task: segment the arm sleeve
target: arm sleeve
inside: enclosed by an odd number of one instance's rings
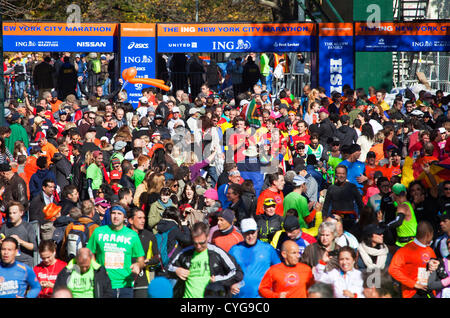
[[[403,213],[397,213],[396,218],[385,226],[387,226],[387,228],[391,229],[399,227],[402,224],[405,217],[405,214]]]
[[[26,295],[26,298],[37,298],[41,290],[41,287],[36,275],[31,267],[27,267],[27,282],[30,288],[29,287],[28,291]]]
[[[428,284],[427,287],[432,290],[434,290],[438,292],[444,288],[444,287],[441,281],[437,276],[436,271],[432,271],[428,280]]]
[[[260,283],[259,288],[258,290],[260,295],[264,298],[278,298],[280,297],[280,293],[274,292],[272,288],[273,286],[273,269],[269,268],[264,275],[263,278]]]
[[[322,212],[323,219],[326,219],[324,218],[328,217],[330,208],[331,196],[329,192],[327,191],[325,198],[325,200],[323,205]]]
[[[388,270],[389,274],[396,280],[403,285],[409,288],[414,288],[415,284],[416,284],[416,280],[409,277],[405,274],[403,272],[403,268],[406,262],[404,252],[403,254],[401,250],[398,250],[394,255],[391,261],[391,263]]]

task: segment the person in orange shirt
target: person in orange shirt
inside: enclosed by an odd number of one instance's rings
[[[415,179],[419,177],[423,170],[422,166],[424,165],[428,165],[435,161],[440,161],[433,155],[434,149],[434,145],[430,142],[426,142],[423,147],[424,155],[416,159],[412,166],[414,173],[414,175],[413,173]]]
[[[30,156],[27,157],[24,167],[24,181],[28,184],[30,180],[32,175],[37,172],[38,168],[36,162],[38,157],[42,156],[41,150],[39,146],[33,146],[30,151]]]
[[[270,186],[266,190],[262,191],[257,201],[256,215],[264,214],[264,203],[265,199],[270,198],[274,199],[277,204],[276,208],[275,213],[283,217],[284,213],[283,204],[284,196],[282,191],[284,187],[285,181],[283,175],[278,173],[268,174],[268,179]]]
[[[388,270],[389,274],[397,281],[401,284],[403,298],[427,298],[430,296],[427,290],[427,283],[430,272],[435,271],[438,267],[439,263],[433,250],[430,246],[433,239],[433,227],[428,221],[421,221],[417,226],[417,234],[414,240],[403,247],[397,250],[392,259]]]
[[[288,240],[283,243],[282,248],[281,255],[284,261],[283,262],[270,267],[265,274],[259,286],[259,294],[265,298],[306,298],[308,288],[314,284],[313,274],[311,268],[307,265],[299,262],[300,253],[299,250],[299,246],[293,240]]]
[[[58,91],[52,91],[51,94],[50,98],[47,98],[47,100],[51,107],[51,110],[53,114],[60,110],[60,107],[63,102],[62,101],[58,99],[57,92]]]
[[[386,164],[381,168],[382,174],[390,180],[393,176],[400,175],[401,175],[402,171],[401,156],[401,152],[399,149],[395,148],[391,151],[387,152],[390,153],[389,158],[389,163]]]
[[[369,151],[373,151],[376,155],[375,164],[378,165],[380,161],[384,159],[384,147],[383,149],[384,143],[384,133],[381,131],[380,131],[375,135],[374,139],[374,143],[376,143],[371,147]]]
[[[47,162],[49,166],[51,164],[51,160],[56,152],[58,152],[57,148],[54,145],[47,141],[46,137],[41,135],[37,141],[40,147],[41,147],[41,151],[43,156],[47,157]]]
[[[227,252],[231,249],[231,247],[243,241],[244,239],[241,233],[238,232],[236,228],[233,224],[235,219],[235,215],[233,210],[229,209],[224,209],[226,210],[221,211],[218,217],[218,224],[217,222],[218,229],[212,234],[211,239],[211,243],[221,248]]]

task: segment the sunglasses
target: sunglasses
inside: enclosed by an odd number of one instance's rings
[[[179,187],[179,184],[175,184],[173,185],[171,186],[173,187]]]
[[[445,191],[449,190],[450,192],[450,187],[445,187],[444,189]]]

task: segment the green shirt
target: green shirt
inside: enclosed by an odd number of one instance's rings
[[[97,269],[101,266],[93,260],[91,261],[91,265],[89,269],[86,273],[82,274],[75,268],[76,264],[75,263],[75,259],[72,259],[67,266],[68,269],[72,271],[68,281],[67,286],[72,293],[73,298],[94,298],[94,269]]]
[[[5,146],[7,147],[11,154],[13,154],[15,142],[19,140],[23,141],[25,145],[25,149],[29,147],[29,137],[25,129],[22,125],[15,123],[11,125],[10,124],[11,133],[10,137],[5,138]]]
[[[301,228],[307,228],[307,225],[304,220],[309,214],[309,210],[307,200],[304,196],[296,192],[291,192],[283,199],[284,217],[289,209],[294,209],[298,212],[299,218],[299,223]]]
[[[86,171],[86,178],[88,179],[92,179],[92,189],[94,190],[98,190],[101,186],[103,182],[103,176],[102,169],[99,167],[94,163],[93,163],[91,164],[90,164]]]
[[[136,189],[143,181],[145,177],[146,173],[143,171],[139,169],[135,169],[134,171],[133,177],[135,184]]]
[[[195,251],[191,260],[191,264],[189,270],[189,275],[187,278],[185,286],[185,292],[183,298],[203,298],[205,289],[209,283],[211,278],[210,274],[209,263],[209,256],[207,248],[205,251],[199,253]]]
[[[144,257],[145,253],[139,238],[138,234],[129,228],[124,226],[118,231],[113,230],[108,224],[95,229],[87,245],[91,252],[95,254],[97,262],[105,267],[112,284],[113,289],[128,287],[133,287],[134,277],[131,271],[132,258]]]

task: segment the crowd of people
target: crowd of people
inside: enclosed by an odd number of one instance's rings
[[[195,96],[182,89],[163,92],[151,87],[144,87],[136,110],[127,101],[126,91],[108,92],[97,82],[84,106],[74,91],[60,95],[55,87],[39,89],[37,103],[33,104],[25,89],[21,100],[12,100],[5,109],[5,125],[0,127],[1,265],[0,297],[147,298],[173,297],[178,298],[226,297],[245,298],[375,298],[388,297],[419,298],[450,297],[449,255],[450,241],[450,178],[448,173],[450,150],[450,95],[440,92],[403,90],[388,104],[384,90],[345,87],[327,97],[324,88],[305,85],[301,96],[294,96],[287,87],[275,95],[267,90],[267,84],[260,77],[251,85],[228,96],[218,94],[216,85],[202,84]],[[250,54],[246,63],[253,63]]]
[[[46,91],[50,91],[60,100],[64,100],[70,94],[76,95],[77,99],[87,99],[90,95],[94,94],[97,86],[101,86],[103,91],[106,95],[110,94],[116,87],[115,62],[114,55],[109,53],[99,54],[94,52],[90,53],[73,54],[69,52],[46,54],[41,56],[36,53],[31,53],[26,55],[21,52],[18,52],[12,56],[5,56],[3,68],[4,72],[6,98],[13,101],[24,102],[26,93],[30,98],[33,103],[37,98],[42,96],[42,92]]]

